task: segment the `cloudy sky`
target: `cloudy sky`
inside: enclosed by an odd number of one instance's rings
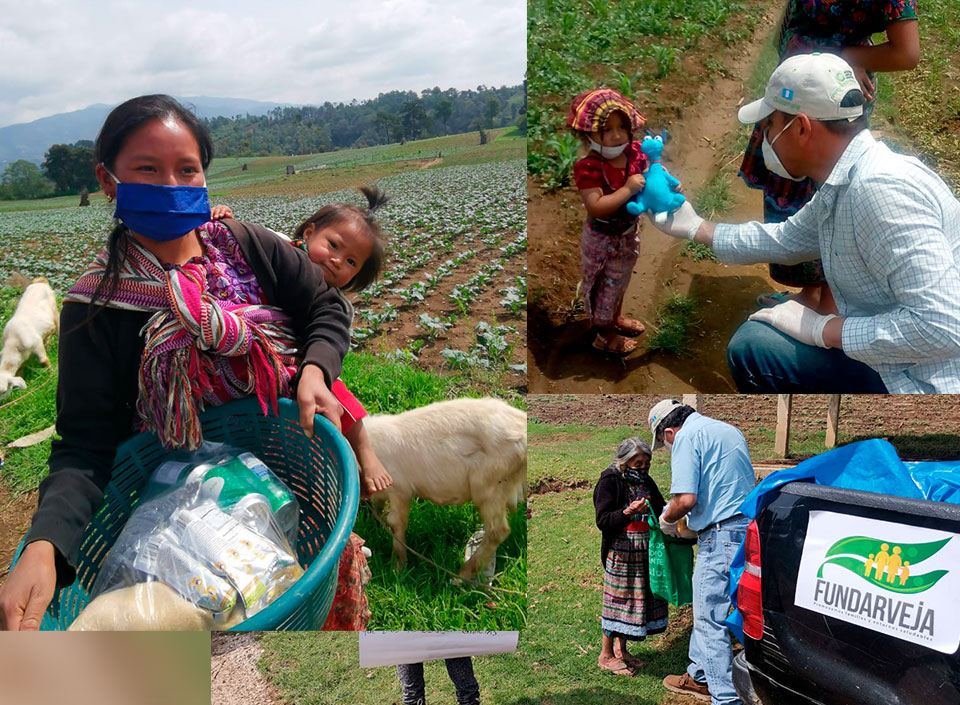
[[[363,100],[393,89],[418,91],[435,86],[461,89],[520,84],[526,66],[526,0],[346,0],[240,0],[199,3],[176,0],[104,0],[94,3],[60,0],[0,1],[0,127],[101,103],[114,104],[138,94],[161,92],[184,96],[202,95],[294,103]]]

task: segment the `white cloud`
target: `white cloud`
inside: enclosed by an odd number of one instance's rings
[[[386,90],[420,90],[435,86],[460,89],[520,83],[526,66],[525,0],[458,2],[451,0],[386,0],[382,2],[330,2],[242,0],[195,5],[183,0],[168,0],[162,3],[109,0],[94,4],[57,0],[24,3],[0,0],[0,109],[0,126],[82,108],[93,103],[117,103],[132,96],[152,92],[230,97],[293,103],[335,102],[371,98]]]

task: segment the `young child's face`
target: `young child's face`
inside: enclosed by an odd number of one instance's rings
[[[623,114],[619,111],[615,111],[608,116],[602,130],[598,132],[590,132],[591,138],[600,145],[606,147],[615,147],[626,143],[629,138],[628,124]]]
[[[305,230],[303,235],[311,261],[320,266],[324,273],[325,280],[330,286],[342,287],[349,283],[359,271],[372,252],[372,241],[365,233],[363,224],[354,218],[345,218],[323,227],[319,227],[311,223]]]

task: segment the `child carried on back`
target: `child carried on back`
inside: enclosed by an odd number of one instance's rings
[[[359,189],[369,202],[366,208],[340,202],[327,205],[318,210],[297,228],[290,244],[303,250],[314,264],[322,270],[325,282],[346,292],[360,291],[373,284],[383,265],[385,249],[380,228],[375,216],[376,211],[389,200],[377,187],[365,186]],[[367,412],[341,381],[337,380],[331,388],[343,408],[341,420],[344,434],[357,456],[364,497],[391,486],[392,478],[374,453],[362,421]],[[219,205],[212,208],[212,219],[233,218],[230,207]]]

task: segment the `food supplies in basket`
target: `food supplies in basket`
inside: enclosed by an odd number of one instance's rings
[[[254,455],[224,444],[206,443],[192,453],[178,451],[170,454],[149,479],[142,503],[135,509],[106,558],[91,592],[91,601],[70,629],[141,629],[228,628],[266,608],[304,574],[294,550],[300,508],[291,491]]]

